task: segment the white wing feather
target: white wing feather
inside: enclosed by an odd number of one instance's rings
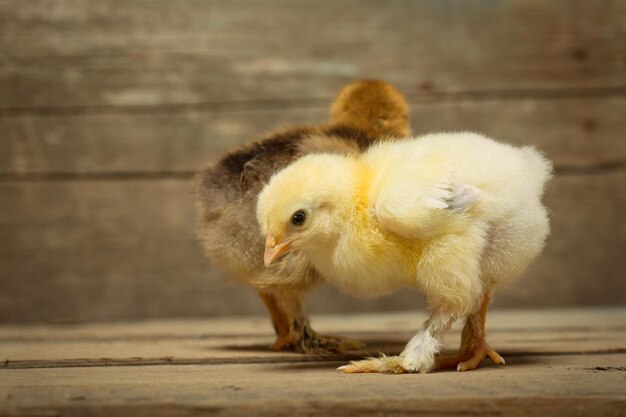
[[[429,229],[448,215],[454,215],[470,208],[480,199],[481,191],[473,185],[453,180],[425,184],[420,184],[405,182],[396,182],[385,187],[379,194],[374,205],[375,216],[381,226],[391,232],[407,238],[417,238],[429,234]]]

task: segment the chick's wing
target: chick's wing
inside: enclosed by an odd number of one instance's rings
[[[477,187],[448,177],[436,180],[424,181],[417,178],[405,178],[400,180],[390,181],[380,190],[374,203],[374,214],[380,226],[384,229],[397,235],[411,239],[416,239],[430,235],[445,225],[447,220],[464,212],[471,207],[480,199],[481,191]]]

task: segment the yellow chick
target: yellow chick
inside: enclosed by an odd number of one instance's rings
[[[327,280],[346,292],[363,297],[377,297],[404,288],[416,288],[424,293],[430,309],[430,317],[399,356],[385,356],[353,362],[337,369],[347,372],[429,372],[437,368],[455,367],[460,371],[474,369],[488,355],[497,365],[505,362],[484,340],[484,320],[491,290],[516,278],[541,251],[549,231],[547,210],[541,202],[544,186],[552,171],[552,164],[532,147],[517,148],[473,133],[446,133],[377,144],[361,155],[320,154],[305,156],[274,175],[258,197],[257,216],[265,238],[265,266],[270,265],[288,251],[301,251]],[[460,353],[451,359],[438,357],[441,334],[460,318],[466,318]]]

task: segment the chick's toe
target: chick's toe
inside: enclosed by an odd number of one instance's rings
[[[438,358],[436,368],[439,369],[455,369],[460,372],[473,370],[479,367],[483,360],[488,356],[495,365],[505,365],[505,360],[488,344],[484,340],[474,346],[469,350],[453,356],[442,356]]]
[[[363,342],[343,337],[316,334],[309,344],[310,348],[310,351],[305,353],[320,355],[326,355],[341,354],[353,350],[359,349],[365,346]]]
[[[343,337],[323,335],[316,333],[312,334],[308,334],[299,335],[299,337],[292,344],[296,351],[315,356],[331,356],[344,353],[364,347],[365,344],[359,341]]]
[[[396,356],[390,356],[382,355],[377,358],[370,358],[362,360],[350,362],[348,365],[341,366],[336,369],[345,373],[385,373],[400,374],[409,372],[403,364],[403,358]]]

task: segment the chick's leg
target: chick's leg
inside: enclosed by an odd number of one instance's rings
[[[302,289],[284,289],[270,292],[266,291],[259,291],[259,294],[264,302],[270,314],[277,336],[276,340],[271,348],[275,350],[290,349],[303,353],[317,355],[325,355],[341,353],[361,347],[363,343],[342,337],[322,335],[312,330],[307,313],[304,308]]]
[[[409,341],[402,353],[398,356],[389,356],[383,355],[378,358],[371,358],[358,361],[354,361],[347,365],[336,368],[347,373],[427,373],[435,369],[436,363],[436,356],[440,349],[441,345],[438,339],[441,334],[450,327],[456,318],[456,315],[442,309],[436,309],[420,331]]]
[[[489,295],[484,293],[479,309],[468,316],[462,334],[462,338],[460,351],[458,355],[450,357],[443,357],[437,358],[437,369],[455,368],[459,371],[466,371],[476,369],[480,364],[484,358],[488,356],[496,365],[504,365],[505,361],[485,340],[485,323],[489,300]]]
[[[290,343],[290,329],[288,317],[281,309],[276,298],[273,294],[261,291],[258,292],[265,305],[270,315],[271,320],[277,337],[275,342],[270,348],[274,350],[279,350],[281,349]]]

